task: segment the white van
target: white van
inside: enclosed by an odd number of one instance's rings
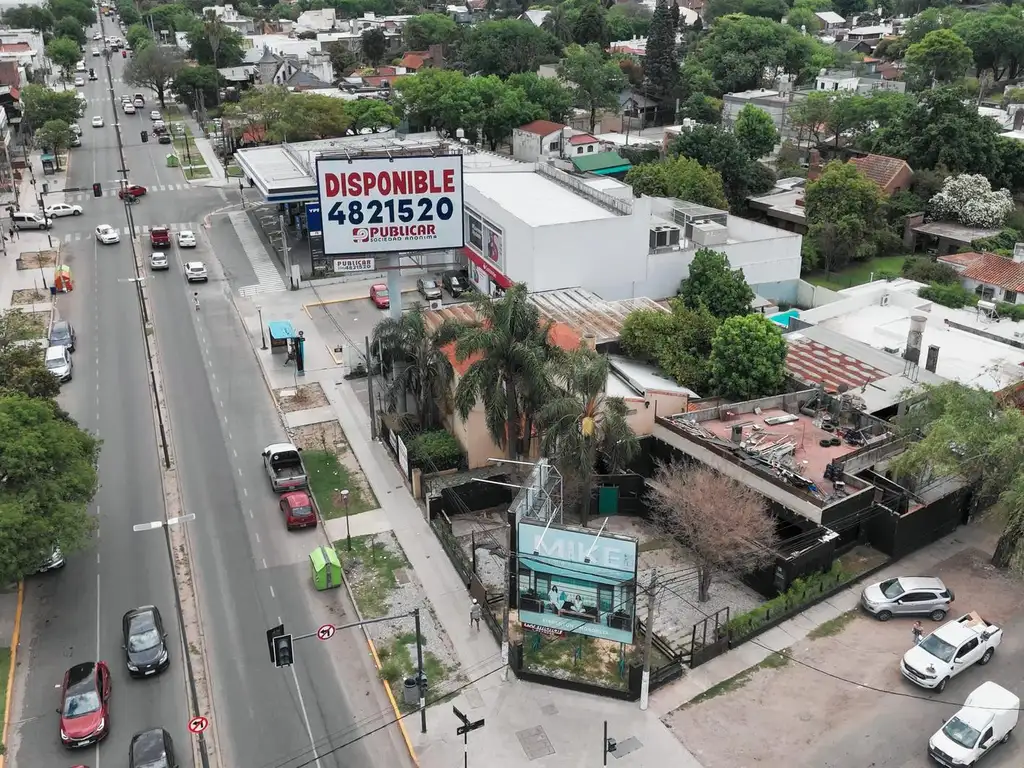
[[[972,766],[996,745],[1007,741],[1017,723],[1020,700],[1017,695],[993,682],[986,681],[969,695],[963,707],[934,734],[929,741],[929,755],[943,766]]]
[[[12,216],[12,223],[21,230],[42,229],[50,229],[52,225],[52,219],[46,217],[41,213],[19,211],[15,211]]]

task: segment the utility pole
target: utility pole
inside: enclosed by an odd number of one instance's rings
[[[367,378],[368,411],[371,419],[370,421],[371,441],[376,441],[377,437],[376,412],[374,406],[373,391],[373,383],[372,360],[370,353],[370,347],[369,336],[364,337],[366,350]],[[381,356],[381,370],[383,374],[383,359]]]
[[[420,613],[420,609],[416,608],[413,612],[416,636],[417,664],[417,681],[419,697],[419,706],[421,714],[421,733],[427,733],[426,709],[426,702],[425,698],[426,690],[426,681],[424,676]]]
[[[282,244],[282,261],[286,271],[286,276],[290,290],[296,290],[292,277],[292,273],[287,235],[285,223],[285,214],[279,215],[279,226]]]
[[[510,561],[512,556],[511,547],[511,525],[506,519],[506,529],[505,546],[506,552],[504,560],[504,574],[503,579],[505,596],[503,602],[501,651],[502,669],[502,680],[507,682],[509,673],[509,632],[511,591],[510,576]]]
[[[642,681],[640,700],[640,710],[647,711],[649,702],[650,673],[653,639],[653,627],[655,616],[657,570],[655,567],[651,574],[648,596],[648,611],[645,635]]]

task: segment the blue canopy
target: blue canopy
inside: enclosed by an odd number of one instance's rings
[[[297,337],[297,335],[291,322],[289,321],[269,321],[268,328],[271,339],[280,340]]]

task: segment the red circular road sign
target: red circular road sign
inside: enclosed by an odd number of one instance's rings
[[[188,726],[188,730],[194,734],[199,734],[206,730],[209,724],[209,722],[207,718],[203,716],[196,716],[189,721]]]
[[[335,626],[331,624],[326,624],[319,627],[317,631],[317,637],[321,640],[328,640],[332,638],[336,630]]]

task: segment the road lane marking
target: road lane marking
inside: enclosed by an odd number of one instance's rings
[[[293,663],[289,668],[295,683],[298,701],[305,725],[308,737],[309,738],[314,758],[314,763],[318,768],[322,768],[316,742],[313,736],[307,711],[304,702],[296,671]]]
[[[238,474],[241,478],[242,475],[242,471],[241,468],[238,468]]]
[[[248,510],[248,514],[251,520],[252,518],[253,520],[253,515],[252,510]]]
[[[101,561],[101,556],[99,552],[97,552],[96,559],[97,564],[99,565]]]
[[[232,449],[234,457],[237,459],[238,457],[237,451],[236,449]]]
[[[101,616],[100,603],[100,574],[97,572],[96,579],[97,592],[96,609],[96,654],[95,658],[98,660],[101,659],[100,644]]]
[[[229,441],[230,441],[233,439],[230,430],[227,434]]]
[[[254,533],[255,537],[257,543],[260,543],[260,537],[258,533]]]
[[[248,497],[248,493],[247,488],[243,488],[243,492],[244,496]],[[251,513],[250,511],[250,515],[251,517]]]
[[[270,586],[270,591],[272,598],[276,598],[276,595],[273,586]]]
[[[216,373],[211,371],[211,376],[213,380],[216,380]]]

